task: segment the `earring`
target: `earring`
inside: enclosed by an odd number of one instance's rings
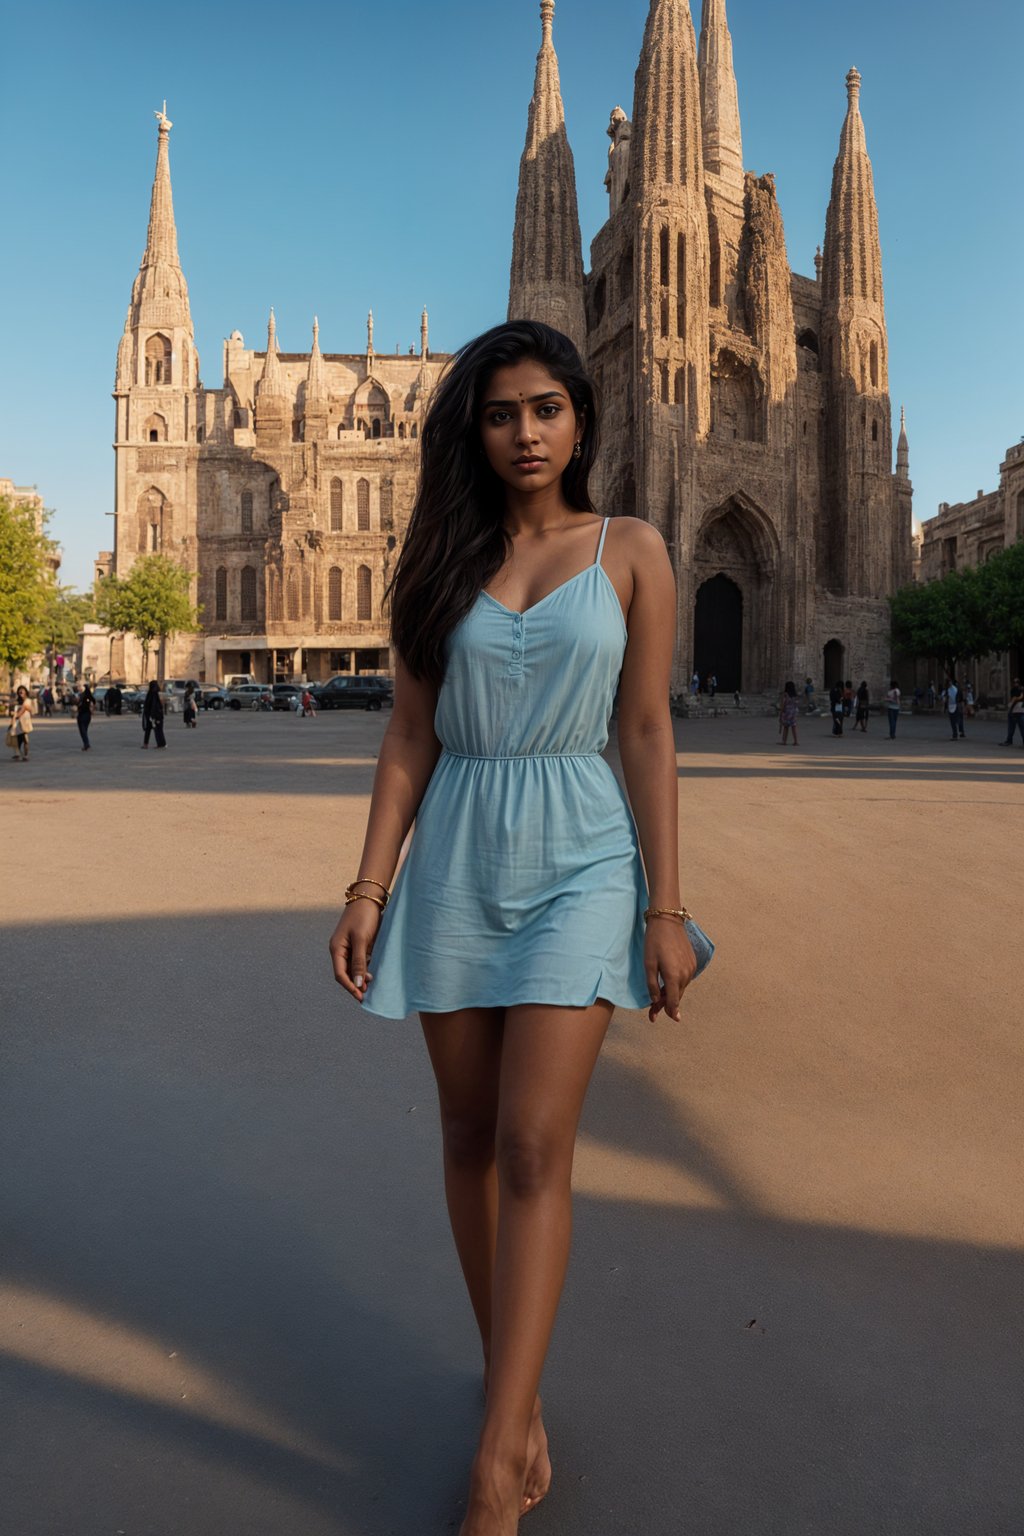
[[[581,444],[578,440],[574,445],[573,454],[573,458],[578,459],[582,457],[582,448]]]

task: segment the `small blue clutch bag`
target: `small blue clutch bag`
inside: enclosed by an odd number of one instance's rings
[[[685,920],[684,927],[697,961],[697,967],[693,980],[706,969],[715,952],[715,945],[694,920],[690,918]]]

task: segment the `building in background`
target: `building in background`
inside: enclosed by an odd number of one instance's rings
[[[777,689],[785,679],[867,677],[876,689],[890,673],[889,595],[911,576],[912,492],[905,434],[894,474],[879,225],[855,68],[847,76],[847,106],[815,279],[791,272],[774,177],[744,172],[738,97],[725,0],[704,0],[699,44],[686,0],[652,0],[637,71],[632,121],[617,107],[609,121],[608,220],[591,244],[591,271],[584,275],[573,159],[568,141],[552,34],[554,0],[541,0],[542,38],[521,165],[511,272],[509,316],[541,318],[568,331],[584,348],[604,398],[603,447],[595,491],[602,510],[645,517],[664,533],[678,582],[676,679],[715,671],[722,691]]]
[[[391,652],[380,604],[413,503],[418,460],[418,438],[425,402],[446,358],[430,353],[426,310],[420,320],[419,346],[404,354],[379,354],[369,316],[365,351],[323,354],[315,319],[310,353],[280,353],[271,310],[266,351],[252,351],[236,329],[224,344],[222,386],[209,389],[201,382],[185,277],[179,261],[168,153],[171,122],[159,112],[157,158],[146,244],[119,346],[115,382],[115,550],[97,557],[96,566],[124,578],[140,555],[164,552],[195,574],[192,597],[201,607],[202,633],[172,637],[162,664],[163,673],[215,681],[233,673],[252,672],[259,681],[324,678],[338,671],[387,671]],[[141,648],[131,637],[115,640],[110,659],[113,676],[142,676]]]

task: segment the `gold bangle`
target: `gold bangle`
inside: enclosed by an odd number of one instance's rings
[[[345,894],[345,905],[346,907],[356,901],[361,900],[369,900],[377,905],[382,913],[387,905],[386,901],[370,893],[349,892]]]
[[[385,884],[371,877],[360,877],[350,883],[348,890],[352,889],[356,886],[366,883],[374,885],[384,892],[386,897],[390,895],[389,887]]]
[[[672,917],[677,918],[684,922],[693,920],[688,910],[684,908],[676,909],[648,908],[642,913],[645,923],[654,917]]]

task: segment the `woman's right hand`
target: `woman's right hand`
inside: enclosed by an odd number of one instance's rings
[[[361,1003],[364,999],[368,984],[373,978],[368,966],[382,913],[375,903],[367,898],[348,903],[333,933],[329,945],[336,981]]]

